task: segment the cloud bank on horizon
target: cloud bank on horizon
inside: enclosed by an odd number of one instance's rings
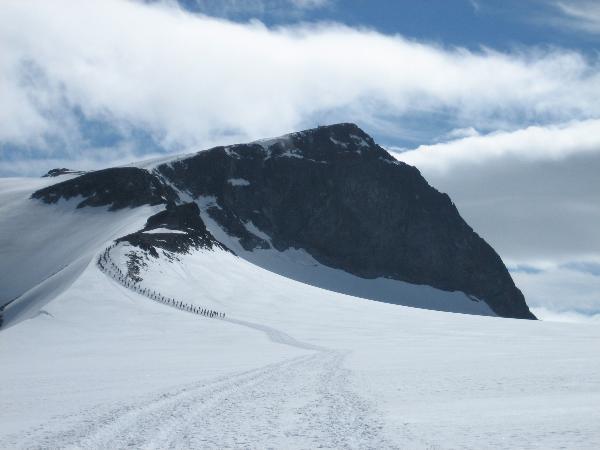
[[[600,298],[594,292],[599,274],[579,271],[580,265],[600,262],[600,240],[595,230],[600,218],[598,205],[600,156],[600,60],[596,53],[558,45],[514,45],[508,50],[458,45],[378,31],[377,24],[347,25],[325,16],[315,23],[307,14],[326,8],[333,12],[342,6],[327,0],[255,0],[243,3],[244,14],[269,13],[269,20],[286,12],[301,21],[275,23],[229,19],[243,5],[238,1],[215,2],[200,0],[151,2],[110,0],[96,2],[4,0],[0,8],[0,175],[37,175],[56,165],[87,168],[111,165],[160,154],[179,152],[275,135],[324,123],[353,120],[397,153],[396,157],[419,167],[431,184],[450,194],[467,220],[490,241],[509,264],[536,267],[539,272],[513,272],[532,305],[548,307],[545,278],[550,271],[580,281],[552,299],[552,310],[573,309],[586,314],[600,313]],[[549,15],[534,19],[556,29],[567,29],[593,38],[599,35],[600,12],[593,1],[550,1]],[[491,7],[487,1],[459,2],[479,16]]]

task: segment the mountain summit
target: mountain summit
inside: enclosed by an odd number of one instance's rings
[[[198,214],[198,233],[205,233],[204,222],[211,221],[220,230],[206,238],[257,264],[277,269],[277,264],[268,265],[260,256],[301,252],[326,269],[337,269],[362,280],[383,280],[428,286],[443,291],[464,293],[471,303],[487,305],[492,314],[504,317],[535,319],[499,256],[462,218],[450,198],[429,185],[417,169],[396,160],[355,124],[340,123],[244,144],[217,147],[150,166],[114,168],[91,172],[36,191],[31,197],[53,204],[62,199],[76,198],[78,208],[108,206],[109,211],[148,205],[170,204],[170,212],[177,205],[196,203],[200,208],[186,208],[186,214]],[[453,307],[452,296],[438,308],[418,299],[409,301],[400,294],[381,295],[374,288],[361,291],[359,296],[395,303],[449,311],[481,313],[475,308]],[[327,276],[305,276],[294,270],[287,270],[281,273],[295,279],[342,292],[356,294],[346,282],[340,289],[328,283]],[[129,238],[130,243],[143,242],[146,250],[156,239]]]

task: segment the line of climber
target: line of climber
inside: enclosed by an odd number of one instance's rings
[[[123,273],[119,267],[115,264],[110,256],[110,250],[116,246],[116,244],[112,244],[98,257],[97,264],[101,271],[117,281],[124,286],[151,299],[181,310],[211,318],[225,318],[225,313],[220,312],[207,308],[195,305],[189,304],[171,297],[166,297],[154,290],[148,288],[142,287],[139,283]]]

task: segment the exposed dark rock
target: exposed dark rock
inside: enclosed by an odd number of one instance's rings
[[[367,278],[386,277],[451,291],[462,291],[483,300],[500,316],[533,319],[522,294],[516,287],[498,254],[466,224],[447,195],[432,188],[415,168],[397,161],[354,124],[339,124],[292,134],[280,139],[227,147],[219,147],[158,167],[159,172],[179,188],[198,196],[215,196],[219,205],[209,210],[210,215],[231,234],[240,237],[245,249],[262,248],[269,243],[247,231],[245,224],[251,222],[270,236],[274,247],[281,251],[291,247],[304,249],[322,263]]]
[[[40,199],[47,203],[55,203],[62,199],[68,199],[82,196],[82,201],[76,206],[80,208],[87,206],[103,206],[110,205],[110,210],[116,210],[128,207],[135,207],[143,205],[155,205],[176,200],[178,196],[171,187],[165,184],[156,176],[143,169],[131,167],[123,167],[119,168],[112,168],[90,172],[75,178],[58,183],[39,190],[32,194],[32,198]]]
[[[239,242],[245,250],[262,249],[266,249],[270,248],[270,244],[263,239],[253,234],[246,228],[244,224],[235,214],[231,209],[223,209],[212,205],[208,210],[209,215],[223,227],[228,234],[239,238]]]
[[[56,177],[61,175],[70,174],[74,174],[81,175],[87,173],[84,171],[79,171],[73,170],[66,168],[56,168],[50,170],[44,175],[41,177]]]
[[[217,248],[228,250],[225,246],[215,239],[207,229],[200,216],[200,211],[196,203],[187,203],[179,205],[169,202],[166,209],[150,217],[142,230],[118,239],[117,242],[125,241],[146,251],[154,257],[159,257],[158,248],[173,253],[189,253],[191,248],[198,249],[212,249]],[[157,229],[165,229],[174,230],[171,232],[152,232]],[[134,269],[128,268],[137,276],[139,272],[134,270],[138,267],[133,263]]]
[[[200,211],[196,203],[185,203],[180,205],[176,205],[172,201],[166,204],[166,209],[148,218],[144,230],[150,230],[158,228],[166,228],[176,230],[206,232],[206,227],[200,216]]]

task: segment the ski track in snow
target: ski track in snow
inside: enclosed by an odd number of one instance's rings
[[[58,416],[42,426],[24,433],[7,437],[0,445],[4,448],[54,448],[58,442],[61,448],[93,448],[106,449],[130,447],[135,448],[253,448],[259,443],[268,443],[273,449],[288,446],[291,438],[296,448],[392,448],[380,435],[382,425],[370,404],[348,389],[350,371],[343,367],[345,353],[337,351],[321,351],[286,360],[259,368],[182,386],[113,408],[98,406],[67,416]]]

